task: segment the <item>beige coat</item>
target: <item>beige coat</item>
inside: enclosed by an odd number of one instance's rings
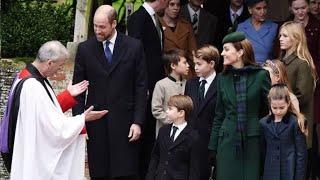
[[[151,105],[152,113],[157,122],[156,123],[156,137],[158,134],[158,132],[160,128],[161,127],[165,124],[169,124],[170,122],[166,119],[166,115],[167,103],[170,97],[174,95],[184,94],[185,87],[186,81],[185,79],[181,81],[177,81],[175,82],[167,77],[157,82],[154,89],[153,94]]]

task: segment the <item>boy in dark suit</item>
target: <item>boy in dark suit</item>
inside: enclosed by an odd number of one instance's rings
[[[174,123],[161,127],[152,153],[146,180],[176,180],[180,179],[187,180],[200,180],[199,171],[199,137],[196,131],[193,130],[187,122],[188,117],[193,108],[193,103],[190,97],[182,95],[173,95],[168,102],[168,108],[166,111],[168,119]]]
[[[200,151],[200,155],[199,159],[200,163],[200,179],[208,179],[210,174],[210,166],[208,162],[209,156],[208,145],[210,137],[212,124],[215,114],[216,97],[217,91],[216,93],[217,75],[215,69],[217,66],[219,59],[220,59],[219,52],[214,46],[209,45],[205,45],[199,49],[195,52],[194,57],[195,71],[198,77],[188,80],[186,85],[185,94],[191,97],[194,104],[194,108],[190,115],[188,122],[191,124],[194,129],[198,131],[200,139],[200,146],[198,147]]]

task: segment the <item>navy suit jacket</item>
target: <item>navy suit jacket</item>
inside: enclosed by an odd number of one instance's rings
[[[163,47],[161,45],[161,41],[154,23],[151,17],[142,5],[138,10],[131,15],[128,20],[128,35],[135,38],[140,40],[144,46],[144,50],[146,59],[147,66],[148,82],[148,86],[149,92],[151,96],[156,82],[165,77],[164,64],[162,60],[162,51]],[[164,34],[162,30],[162,44],[163,46]]]
[[[228,34],[228,31],[233,25],[230,15],[230,4],[226,4],[228,5],[226,7],[222,7],[218,6],[220,5],[219,3],[215,5],[215,8],[219,8],[220,10],[216,12],[218,13],[212,12],[218,19],[217,32],[218,32],[216,40],[216,43],[220,51],[221,49],[222,51],[222,41],[224,37]],[[243,22],[248,18],[250,17],[250,15],[246,6],[245,5],[242,13],[238,18],[238,24],[242,23]],[[214,9],[214,7],[211,7],[215,4],[210,5],[212,6],[208,6],[208,8]],[[213,0],[211,0],[206,2],[210,3],[212,1],[213,4]],[[224,0],[219,0],[217,1],[222,1],[227,2]]]
[[[198,32],[195,36],[197,40],[199,48],[205,44],[217,45],[213,43],[215,43],[215,39],[217,35],[217,25],[218,21],[217,17],[211,14],[204,9],[200,9],[200,13],[198,27]],[[190,16],[190,15],[187,4],[183,6],[182,5],[180,15],[189,22],[192,23]]]
[[[208,161],[209,156],[208,145],[211,133],[212,126],[215,115],[215,111],[217,91],[217,83],[219,76],[218,73],[215,78],[210,85],[206,93],[204,100],[201,102],[199,102],[199,85],[200,87],[199,77],[197,77],[187,81],[185,90],[185,94],[191,97],[193,101],[194,105],[194,109],[191,113],[188,121],[194,129],[198,131],[200,138],[200,144],[199,149],[201,152],[199,157],[200,161],[200,169],[201,177],[208,177],[209,175],[210,169]]]
[[[196,131],[194,131],[188,124],[182,131],[179,135],[174,142],[171,142],[170,133],[172,125],[170,124],[164,126],[160,128],[158,136],[152,153],[146,180],[200,180],[199,171],[199,150],[198,146],[199,141],[199,137]]]
[[[91,177],[102,177],[107,175],[116,176],[126,176],[138,173],[138,143],[128,143],[128,137],[129,128],[133,123],[143,125],[145,116],[147,89],[146,68],[142,44],[138,40],[124,35],[118,32],[115,43],[111,64],[107,63],[107,60],[104,54],[103,44],[94,37],[86,41],[79,44],[75,60],[73,83],[77,83],[87,79],[90,83],[86,97],[84,93],[77,97],[78,104],[73,109],[73,115],[80,114],[90,105],[94,105],[96,109],[107,109],[109,112],[100,120],[86,123],[86,126],[89,139],[87,142],[90,173]]]
[[[307,156],[307,151],[306,138],[299,128],[296,117],[290,113],[284,116],[282,122],[279,124],[278,131],[276,131],[273,125],[274,118],[273,115],[269,115],[260,120],[262,141],[262,146],[267,148],[261,148],[266,150],[265,155],[264,180],[303,180],[305,179]]]

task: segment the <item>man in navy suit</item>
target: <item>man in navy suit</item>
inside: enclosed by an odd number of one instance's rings
[[[80,43],[76,55],[73,82],[74,84],[83,80],[88,80],[90,84],[88,88],[87,97],[83,94],[77,98],[79,103],[73,110],[73,114],[80,114],[87,106],[94,105],[96,109],[108,109],[110,113],[101,119],[95,122],[86,124],[88,136],[87,146],[90,175],[92,180],[123,179],[138,179],[139,155],[139,140],[141,129],[145,119],[145,115],[147,90],[147,81],[146,68],[142,44],[138,40],[124,35],[116,31],[116,20],[117,14],[114,8],[108,5],[102,5],[96,11],[94,17],[94,27],[95,37],[91,38],[84,42]]]
[[[218,33],[216,39],[216,44],[219,50],[222,50],[222,41],[223,37],[228,34],[229,31],[235,31],[237,28],[237,24],[238,24],[246,20],[250,15],[248,11],[247,7],[244,3],[244,0],[208,0],[204,2],[204,9],[205,9],[215,15],[218,19],[217,31]]]
[[[217,25],[218,21],[217,17],[216,17],[201,7],[203,0],[189,0],[189,3],[183,6],[182,6],[180,14],[182,17],[188,21],[193,25],[193,29],[197,40],[198,46],[199,47],[203,46],[204,44],[208,44],[215,45],[215,40],[217,33],[216,28],[217,30]]]
[[[146,122],[143,128],[142,139],[142,149],[141,154],[143,155],[141,159],[141,176],[144,177],[146,173],[149,162],[151,152],[155,138],[155,131],[156,121],[153,116],[151,112],[151,99],[156,82],[165,77],[164,64],[162,60],[162,52],[163,48],[164,36],[163,30],[160,22],[159,21],[157,13],[161,13],[168,5],[168,0],[146,0],[142,6],[135,12],[129,17],[128,24],[128,28],[127,26],[129,36],[139,39],[143,45],[146,59],[148,80],[148,96],[146,116]]]

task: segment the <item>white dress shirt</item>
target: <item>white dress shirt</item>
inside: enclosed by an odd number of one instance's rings
[[[195,14],[197,14],[198,20],[197,24],[199,22],[200,12],[200,8],[196,11],[195,11],[191,8],[189,4],[188,3],[187,7],[189,11],[191,22],[192,23],[194,15]]]
[[[146,2],[144,2],[142,6],[144,7],[150,16],[151,16],[155,26],[157,26],[156,20],[155,17],[156,13],[152,7]]]
[[[242,7],[235,12],[230,8],[232,7],[229,8],[230,12],[229,10],[230,14],[230,15],[232,23],[234,23],[235,19],[236,18],[232,15],[235,13],[236,13],[238,18],[242,13],[243,12],[243,8],[245,7],[241,6]]]
[[[216,73],[215,70],[212,74],[205,79],[204,77],[200,77],[199,82],[203,81],[201,80],[206,80],[205,89],[204,96],[204,98],[211,84],[215,78],[216,77]]]
[[[112,54],[113,54],[114,47],[117,35],[117,32],[116,29],[114,34],[109,41],[109,45],[108,46]],[[104,41],[103,42],[103,48],[105,49],[106,48],[106,44],[107,40],[106,40]]]
[[[174,124],[173,122],[171,129],[170,134],[170,138],[173,132],[173,128],[172,127],[175,126],[178,128],[175,134],[174,139],[175,141],[176,139],[183,130],[187,125],[187,122],[185,122],[181,124]]]

